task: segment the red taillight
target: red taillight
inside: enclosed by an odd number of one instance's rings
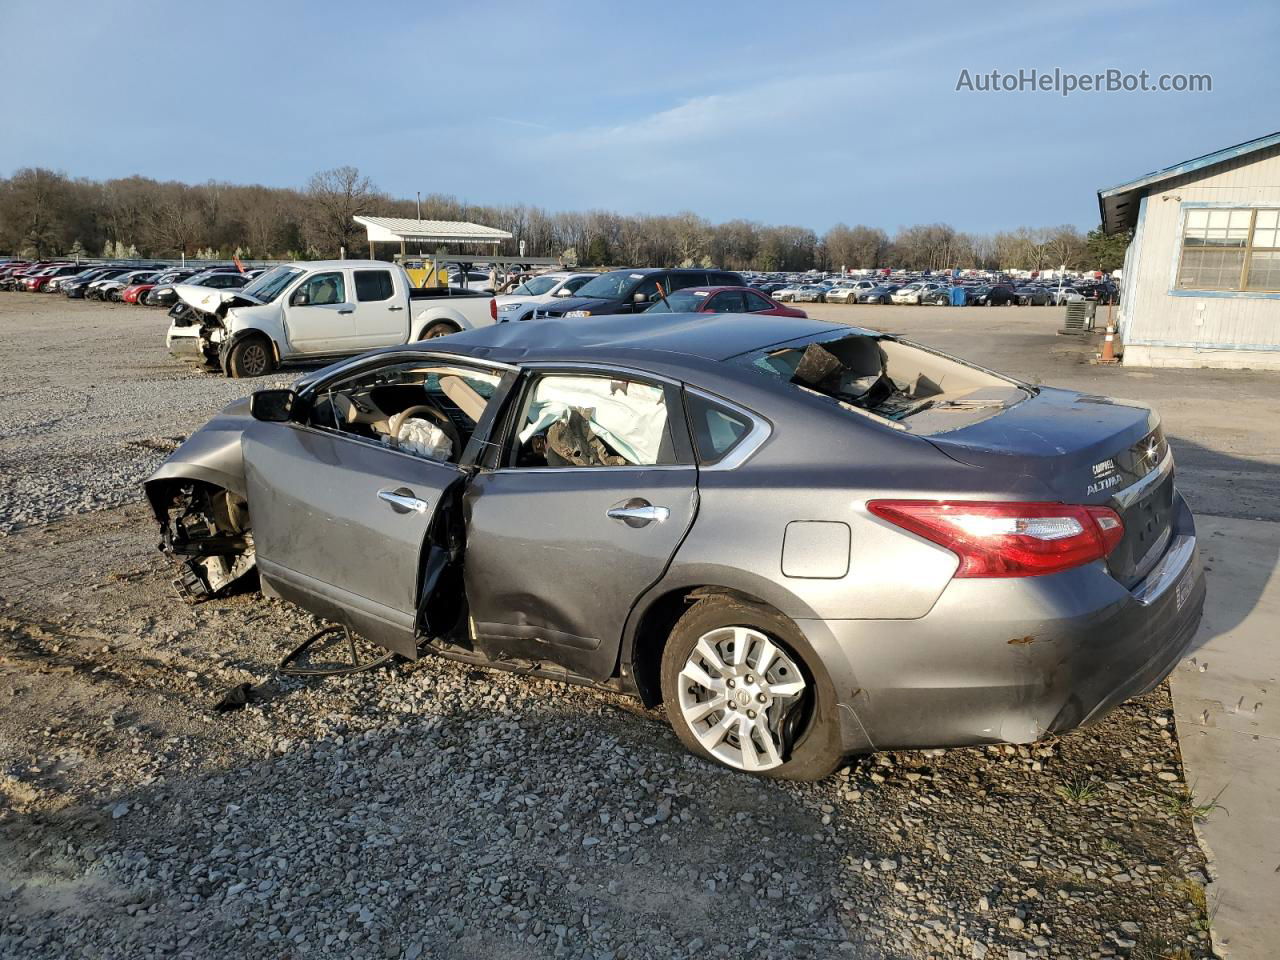
[[[496,299],[491,298],[489,305],[489,310],[491,315],[491,319],[495,322],[497,321],[498,313]]]
[[[873,514],[956,553],[960,560],[955,578],[1016,577],[1038,576],[1063,571],[1106,557],[1125,535],[1122,520],[1113,510],[1105,507],[1050,503],[875,500],[867,504]]]

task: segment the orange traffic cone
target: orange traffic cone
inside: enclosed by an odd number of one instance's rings
[[[1114,350],[1114,339],[1116,330],[1113,324],[1108,323],[1105,332],[1101,353],[1098,360],[1099,364],[1113,364],[1118,362]]]

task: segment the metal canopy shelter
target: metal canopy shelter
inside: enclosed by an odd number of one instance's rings
[[[513,236],[510,232],[463,221],[420,220],[408,218],[353,216],[355,222],[365,227],[372,257],[374,242],[399,242],[402,254],[406,252],[406,243],[461,244],[491,246],[495,254],[499,245]]]

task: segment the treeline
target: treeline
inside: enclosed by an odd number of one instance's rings
[[[353,215],[416,217],[416,200],[392,198],[351,166],[316,173],[301,190],[209,182],[197,185],[139,177],[94,181],[39,168],[22,169],[0,183],[0,253],[42,257],[67,255],[112,256],[303,259],[337,256],[342,247],[352,256],[365,255],[366,240]],[[553,212],[527,205],[486,206],[465,203],[452,196],[433,194],[421,198],[423,219],[466,220],[510,231],[514,238],[501,253],[515,255],[524,239],[526,256],[559,257],[584,265],[707,265],[764,271],[891,267],[910,269],[984,268],[991,269],[1114,269],[1121,265],[1127,238],[1107,238],[1098,229],[1083,235],[1074,227],[1020,228],[993,234],[963,233],[944,223],[902,227],[892,236],[877,227],[839,224],[821,235],[806,227],[762,224],[740,218],[717,224],[690,212],[669,215],[625,215],[607,211]]]

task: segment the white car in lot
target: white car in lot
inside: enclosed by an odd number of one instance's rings
[[[780,302],[822,302],[824,291],[821,286],[813,284],[797,284],[772,293],[774,299]]]
[[[922,298],[928,294],[943,289],[942,285],[934,282],[914,282],[906,285],[891,295],[891,301],[895,304],[911,304],[918,305],[922,302]]]
[[[524,321],[531,318],[538,305],[550,302],[557,298],[570,297],[582,286],[599,274],[593,273],[579,273],[559,272],[545,274],[533,277],[520,284],[508,293],[495,297],[498,313],[498,322]]]
[[[867,280],[843,281],[828,291],[825,297],[826,302],[856,303],[860,294],[875,288],[877,284],[873,281]]]

